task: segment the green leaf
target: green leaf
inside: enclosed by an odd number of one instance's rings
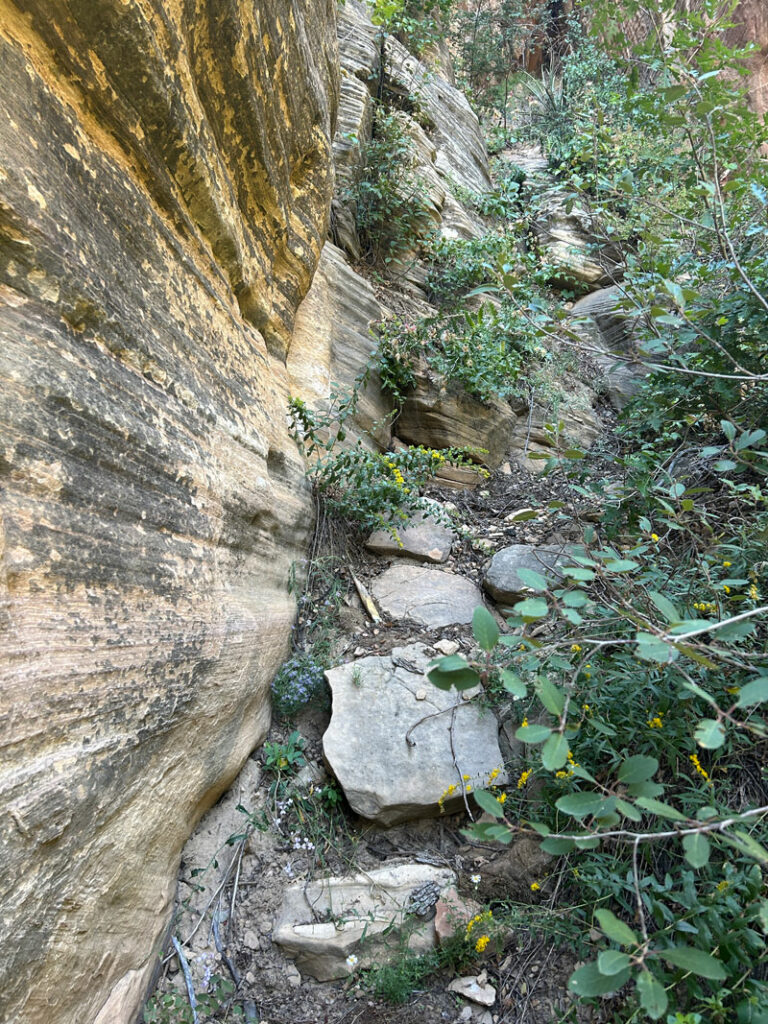
[[[601,929],[607,938],[623,946],[639,946],[639,939],[636,932],[609,910],[600,908],[595,914]]]
[[[496,818],[504,819],[504,814],[503,805],[490,792],[483,790],[477,790],[472,793],[477,804],[482,810]]]
[[[662,95],[665,102],[669,103],[681,98],[686,95],[689,90],[686,85],[679,84],[677,85],[671,86],[663,90]]]
[[[454,687],[458,690],[469,689],[479,684],[480,679],[478,673],[468,665],[464,659],[458,656],[451,656],[439,659],[428,671],[427,675],[431,683],[439,689],[446,691]]]
[[[670,805],[649,797],[637,797],[636,804],[644,810],[663,818],[675,821],[682,821],[686,820],[686,816],[683,812],[678,811]]]
[[[599,793],[585,792],[576,792],[564,796],[557,800],[555,806],[564,813],[576,818],[582,819],[588,816],[597,814],[603,808],[604,799]]]
[[[539,598],[530,598],[516,603],[513,607],[513,611],[518,615],[527,619],[536,619],[546,617],[549,611],[548,605],[546,600]]]
[[[556,771],[562,768],[567,761],[568,749],[568,742],[564,735],[559,733],[550,736],[545,743],[542,749],[542,764],[546,771]]]
[[[541,850],[552,855],[559,855],[569,853],[573,851],[575,847],[575,843],[570,839],[562,838],[558,836],[549,836],[543,840],[540,846]]]
[[[507,669],[502,669],[500,673],[502,684],[505,690],[514,696],[520,698],[524,698],[527,693],[527,687],[520,677],[515,673]]]
[[[724,744],[726,736],[725,730],[721,722],[711,719],[703,719],[699,723],[694,732],[694,737],[697,743],[702,747],[706,749],[716,749],[720,747]]]
[[[741,851],[763,865],[768,865],[768,851],[756,840],[749,834],[741,830],[737,831],[724,833],[723,837],[728,843]]]
[[[691,947],[676,946],[672,948],[659,951],[660,955],[669,963],[684,970],[711,980],[722,981],[726,979],[726,972],[721,963],[711,955],[701,950]]]
[[[639,567],[639,563],[631,560],[621,559],[615,559],[605,563],[605,567],[606,571],[620,573],[631,571]]]
[[[628,954],[612,949],[603,951],[599,954],[597,962],[599,972],[603,975],[608,976],[612,976],[630,967],[631,960]]]
[[[678,611],[672,602],[662,594],[654,591],[649,591],[648,596],[656,607],[662,614],[666,618],[669,623],[675,623],[680,621],[681,617]]]
[[[639,1001],[641,1006],[652,1020],[658,1020],[665,1014],[668,1007],[668,998],[664,986],[648,971],[644,970],[636,977],[636,989]]]
[[[562,613],[563,617],[573,625],[580,626],[584,621],[583,617],[573,608],[563,608]]]
[[[545,677],[539,677],[535,685],[536,693],[544,707],[553,715],[558,717],[562,714],[565,704],[565,696],[550,680]]]
[[[760,677],[747,684],[740,689],[739,696],[736,707],[748,707],[762,702],[768,700],[768,677]]]
[[[764,933],[768,935],[768,901],[763,900],[757,907],[757,918]]]
[[[644,797],[655,798],[661,796],[664,791],[664,786],[656,782],[648,781],[631,785],[627,787],[627,794],[632,797]]]
[[[691,866],[697,869],[705,866],[709,860],[711,849],[710,843],[706,836],[700,833],[683,836],[682,842],[685,858]]]
[[[584,582],[588,582],[594,580],[595,574],[592,570],[578,567],[563,567],[561,571],[566,576],[573,579]]]
[[[626,759],[619,768],[618,775],[619,781],[627,785],[644,782],[648,780],[655,774],[659,767],[659,763],[656,758],[643,755],[635,755]]]
[[[675,660],[678,652],[672,647],[660,640],[654,635],[642,632],[638,632],[636,637],[637,645],[637,656],[643,660],[664,664],[669,663]]]
[[[568,989],[577,995],[583,997],[591,997],[605,995],[618,991],[629,979],[630,971],[626,969],[612,976],[607,976],[600,973],[597,962],[590,962],[575,971],[568,980]]]
[[[515,735],[518,740],[527,744],[536,744],[541,743],[552,735],[552,729],[542,725],[534,724],[532,725],[522,726],[517,729]]]
[[[499,640],[500,632],[495,619],[489,610],[480,604],[474,611],[472,621],[473,635],[481,649],[488,653],[492,652]]]
[[[567,591],[563,596],[563,604],[572,608],[580,608],[587,604],[589,599],[587,594],[580,590]]]
[[[536,591],[546,591],[548,588],[548,583],[545,577],[536,571],[524,568],[518,568],[516,573],[520,580],[530,589]]]
[[[642,820],[642,814],[630,803],[621,799],[617,799],[617,810],[628,819],[636,822]]]
[[[730,422],[723,419],[720,423],[721,430],[729,441],[732,441],[736,435],[736,427]]]

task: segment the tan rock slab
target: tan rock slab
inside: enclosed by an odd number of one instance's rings
[[[366,548],[375,553],[392,557],[406,557],[438,564],[447,561],[456,535],[449,527],[424,514],[418,514],[401,525],[395,524],[397,539],[387,530],[377,530],[366,540]]]
[[[471,623],[474,610],[483,600],[480,590],[470,581],[463,577],[439,569],[406,565],[395,565],[376,578],[371,585],[373,596],[384,615],[396,620],[408,619],[430,628],[437,628],[450,625]]]
[[[463,807],[462,784],[475,789],[486,784],[492,772],[502,767],[496,717],[473,702],[464,701],[456,691],[440,691],[424,677],[431,660],[422,644],[395,649],[390,656],[363,658],[325,673],[332,691],[333,708],[331,722],[323,738],[324,756],[355,813],[386,825],[440,813],[441,799],[446,812]],[[503,785],[507,778],[501,771],[494,781]],[[425,699],[418,698],[422,690],[427,690]]]
[[[481,983],[479,977],[471,976],[454,979],[448,986],[447,991],[455,993],[473,1002],[486,1007],[492,1006],[495,1002],[497,993],[495,988],[486,981]]]
[[[301,972],[322,982],[347,977],[356,969],[380,963],[389,951],[394,955],[401,946],[403,925],[414,926],[408,938],[408,946],[414,953],[425,952],[434,946],[436,941],[434,915],[430,918],[429,911],[421,916],[413,911],[426,909],[419,900],[426,892],[427,902],[436,903],[442,891],[454,884],[455,876],[451,870],[425,864],[405,863],[342,877],[330,877],[294,883],[285,892],[281,909],[273,929],[272,939],[288,956],[293,957]]]

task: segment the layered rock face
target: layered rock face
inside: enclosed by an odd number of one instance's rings
[[[1,0],[0,59],[3,69],[0,127],[0,546],[2,553],[0,640],[0,890],[3,941],[0,956],[0,1019],[21,1024],[117,1024],[134,1019],[166,928],[181,846],[194,822],[230,781],[267,728],[267,683],[285,651],[293,607],[287,591],[288,566],[303,548],[311,515],[302,466],[284,425],[288,386],[283,359],[297,308],[310,283],[327,229],[332,185],[331,149],[338,92],[334,0],[88,0]]]

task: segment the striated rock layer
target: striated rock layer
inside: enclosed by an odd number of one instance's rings
[[[133,1019],[155,964],[165,926],[181,847],[193,823],[226,786],[267,728],[267,682],[285,651],[293,606],[286,589],[289,566],[304,544],[311,513],[302,467],[285,427],[287,384],[282,357],[326,235],[332,185],[331,149],[338,92],[334,0],[89,0],[0,0],[0,62],[3,69],[0,127],[0,713],[0,925],[0,1019],[21,1024],[119,1024]]]

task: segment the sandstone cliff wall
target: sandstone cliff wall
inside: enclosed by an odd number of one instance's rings
[[[0,1020],[21,1024],[118,1024],[132,1019],[154,965],[173,891],[179,852],[193,822],[230,781],[267,726],[266,687],[286,647],[293,606],[286,589],[290,562],[302,551],[311,517],[303,469],[284,425],[288,386],[282,357],[326,235],[332,185],[331,149],[338,92],[334,0],[0,0],[0,422],[0,908]]]

